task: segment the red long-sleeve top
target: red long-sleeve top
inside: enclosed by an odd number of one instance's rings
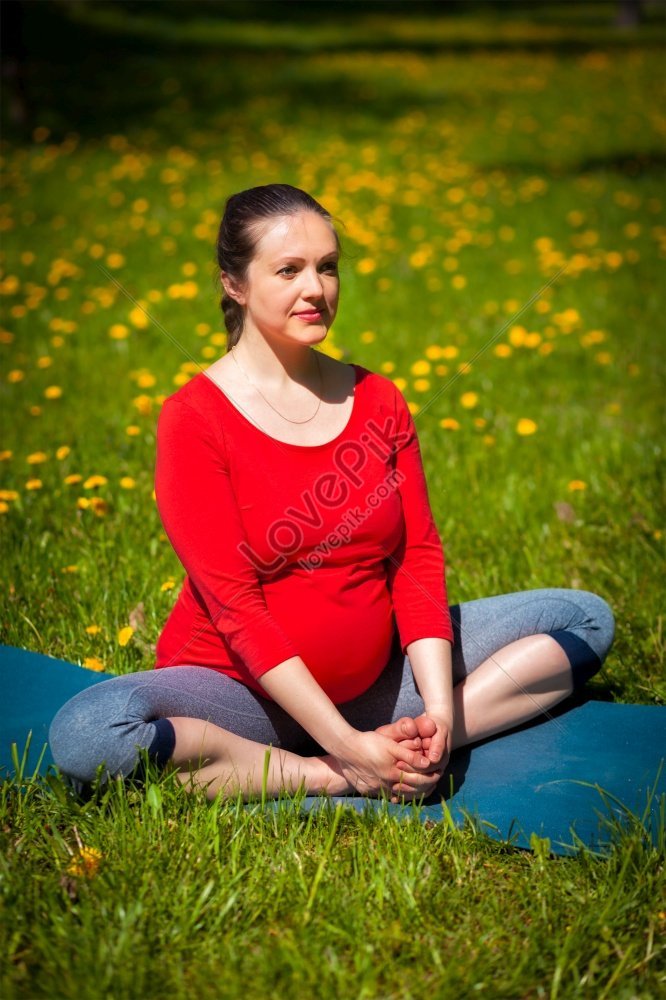
[[[396,637],[403,652],[416,638],[439,637],[454,641],[446,591],[444,554],[430,507],[421,454],[413,419],[404,397],[391,380],[357,364],[352,413],[344,430],[333,441],[313,446],[284,443],[266,434],[239,411],[217,384],[202,371],[165,400],[158,419],[155,488],[158,509],[166,533],[187,575],[157,644],[156,668],[193,664],[221,671],[268,697],[257,680],[267,671],[295,654],[301,657],[318,683],[335,703],[346,702],[368,689],[386,666]]]

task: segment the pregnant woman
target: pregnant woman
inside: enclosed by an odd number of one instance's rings
[[[587,591],[551,588],[496,595],[448,606],[444,555],[431,510],[415,424],[404,397],[391,380],[358,364],[343,364],[317,350],[337,315],[340,243],[330,214],[306,192],[286,184],[271,184],[233,194],[226,203],[217,244],[228,352],[165,400],[158,422],[155,491],[162,523],[187,576],[158,642],[156,668],[103,681],[74,697],[58,713],[49,731],[53,756],[61,771],[85,787],[97,775],[134,775],[143,750],[161,766],[173,767],[186,787],[203,786],[208,794],[276,795],[303,785],[308,793],[357,793],[412,799],[433,793],[453,750],[546,713],[598,670],[614,640],[614,615],[602,597]]]

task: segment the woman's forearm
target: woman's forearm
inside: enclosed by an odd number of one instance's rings
[[[332,701],[316,681],[301,658],[296,656],[282,662],[259,677],[259,683],[273,699],[313,737],[328,753],[338,756],[357,732],[342,716]]]
[[[408,645],[406,649],[414,677],[425,706],[425,712],[437,709],[453,721],[452,643],[444,638],[429,637],[416,640]]]

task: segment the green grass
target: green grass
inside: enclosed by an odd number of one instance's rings
[[[0,217],[2,278],[1,485],[2,607],[0,641],[120,673],[153,667],[155,644],[184,574],[163,533],[152,497],[156,417],[163,398],[226,350],[212,263],[216,224],[228,193],[277,179],[306,187],[338,218],[345,249],[340,312],[324,349],[397,379],[416,416],[436,521],[444,543],[450,603],[535,587],[571,586],[600,592],[617,614],[616,643],[590,688],[600,699],[665,704],[663,441],[664,82],[661,51],[637,35],[617,46],[600,34],[588,49],[590,24],[567,25],[572,51],[545,48],[540,25],[514,49],[354,48],[331,51],[215,51],[212,45],[160,51],[155,42],[83,35],[36,58],[32,87],[37,130],[27,142],[9,130],[0,148],[5,181]],[[190,797],[161,777],[149,792],[115,786],[86,804],[74,801],[55,775],[47,783],[4,783],[0,795],[2,997],[433,997],[655,997],[664,989],[664,852],[647,843],[638,827],[619,835],[610,857],[551,858],[492,841],[471,823],[461,830],[349,813],[300,817],[287,807],[273,814]],[[77,839],[102,853],[98,870],[89,879],[66,874]],[[472,23],[482,40],[496,38],[481,14]],[[452,23],[432,18],[432,38],[445,36]],[[137,326],[135,300],[155,319]],[[517,433],[520,419],[536,423],[534,434]],[[108,335],[119,323],[128,329],[124,340]],[[135,630],[125,646],[118,635],[129,624]],[[177,288],[194,281],[191,299]]]

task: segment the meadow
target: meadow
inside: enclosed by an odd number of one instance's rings
[[[33,85],[44,110],[28,141],[8,134],[0,144],[4,187],[0,209],[1,379],[0,514],[2,609],[0,641],[116,674],[153,667],[155,644],[184,576],[154,507],[155,422],[163,400],[226,351],[214,257],[216,230],[229,193],[280,180],[309,190],[337,219],[343,246],[340,312],[321,350],[388,375],[402,390],[416,419],[434,514],[446,554],[449,603],[528,588],[571,587],[599,592],[616,612],[616,638],[608,659],[588,685],[595,698],[663,706],[666,696],[663,590],[664,293],[664,78],[658,34],[615,45],[582,29],[576,46],[530,45],[522,44],[463,48],[422,45],[244,50],[203,44],[167,48],[110,34],[90,76],[64,75],[56,54]],[[188,796],[169,779],[153,773],[146,790],[116,785],[78,802],[55,773],[42,783],[23,776],[0,787],[0,992],[3,997],[442,997],[656,997],[664,989],[664,855],[635,827],[619,832],[611,854],[558,858],[492,841],[471,821],[462,829],[370,815],[331,811],[307,816]]]

